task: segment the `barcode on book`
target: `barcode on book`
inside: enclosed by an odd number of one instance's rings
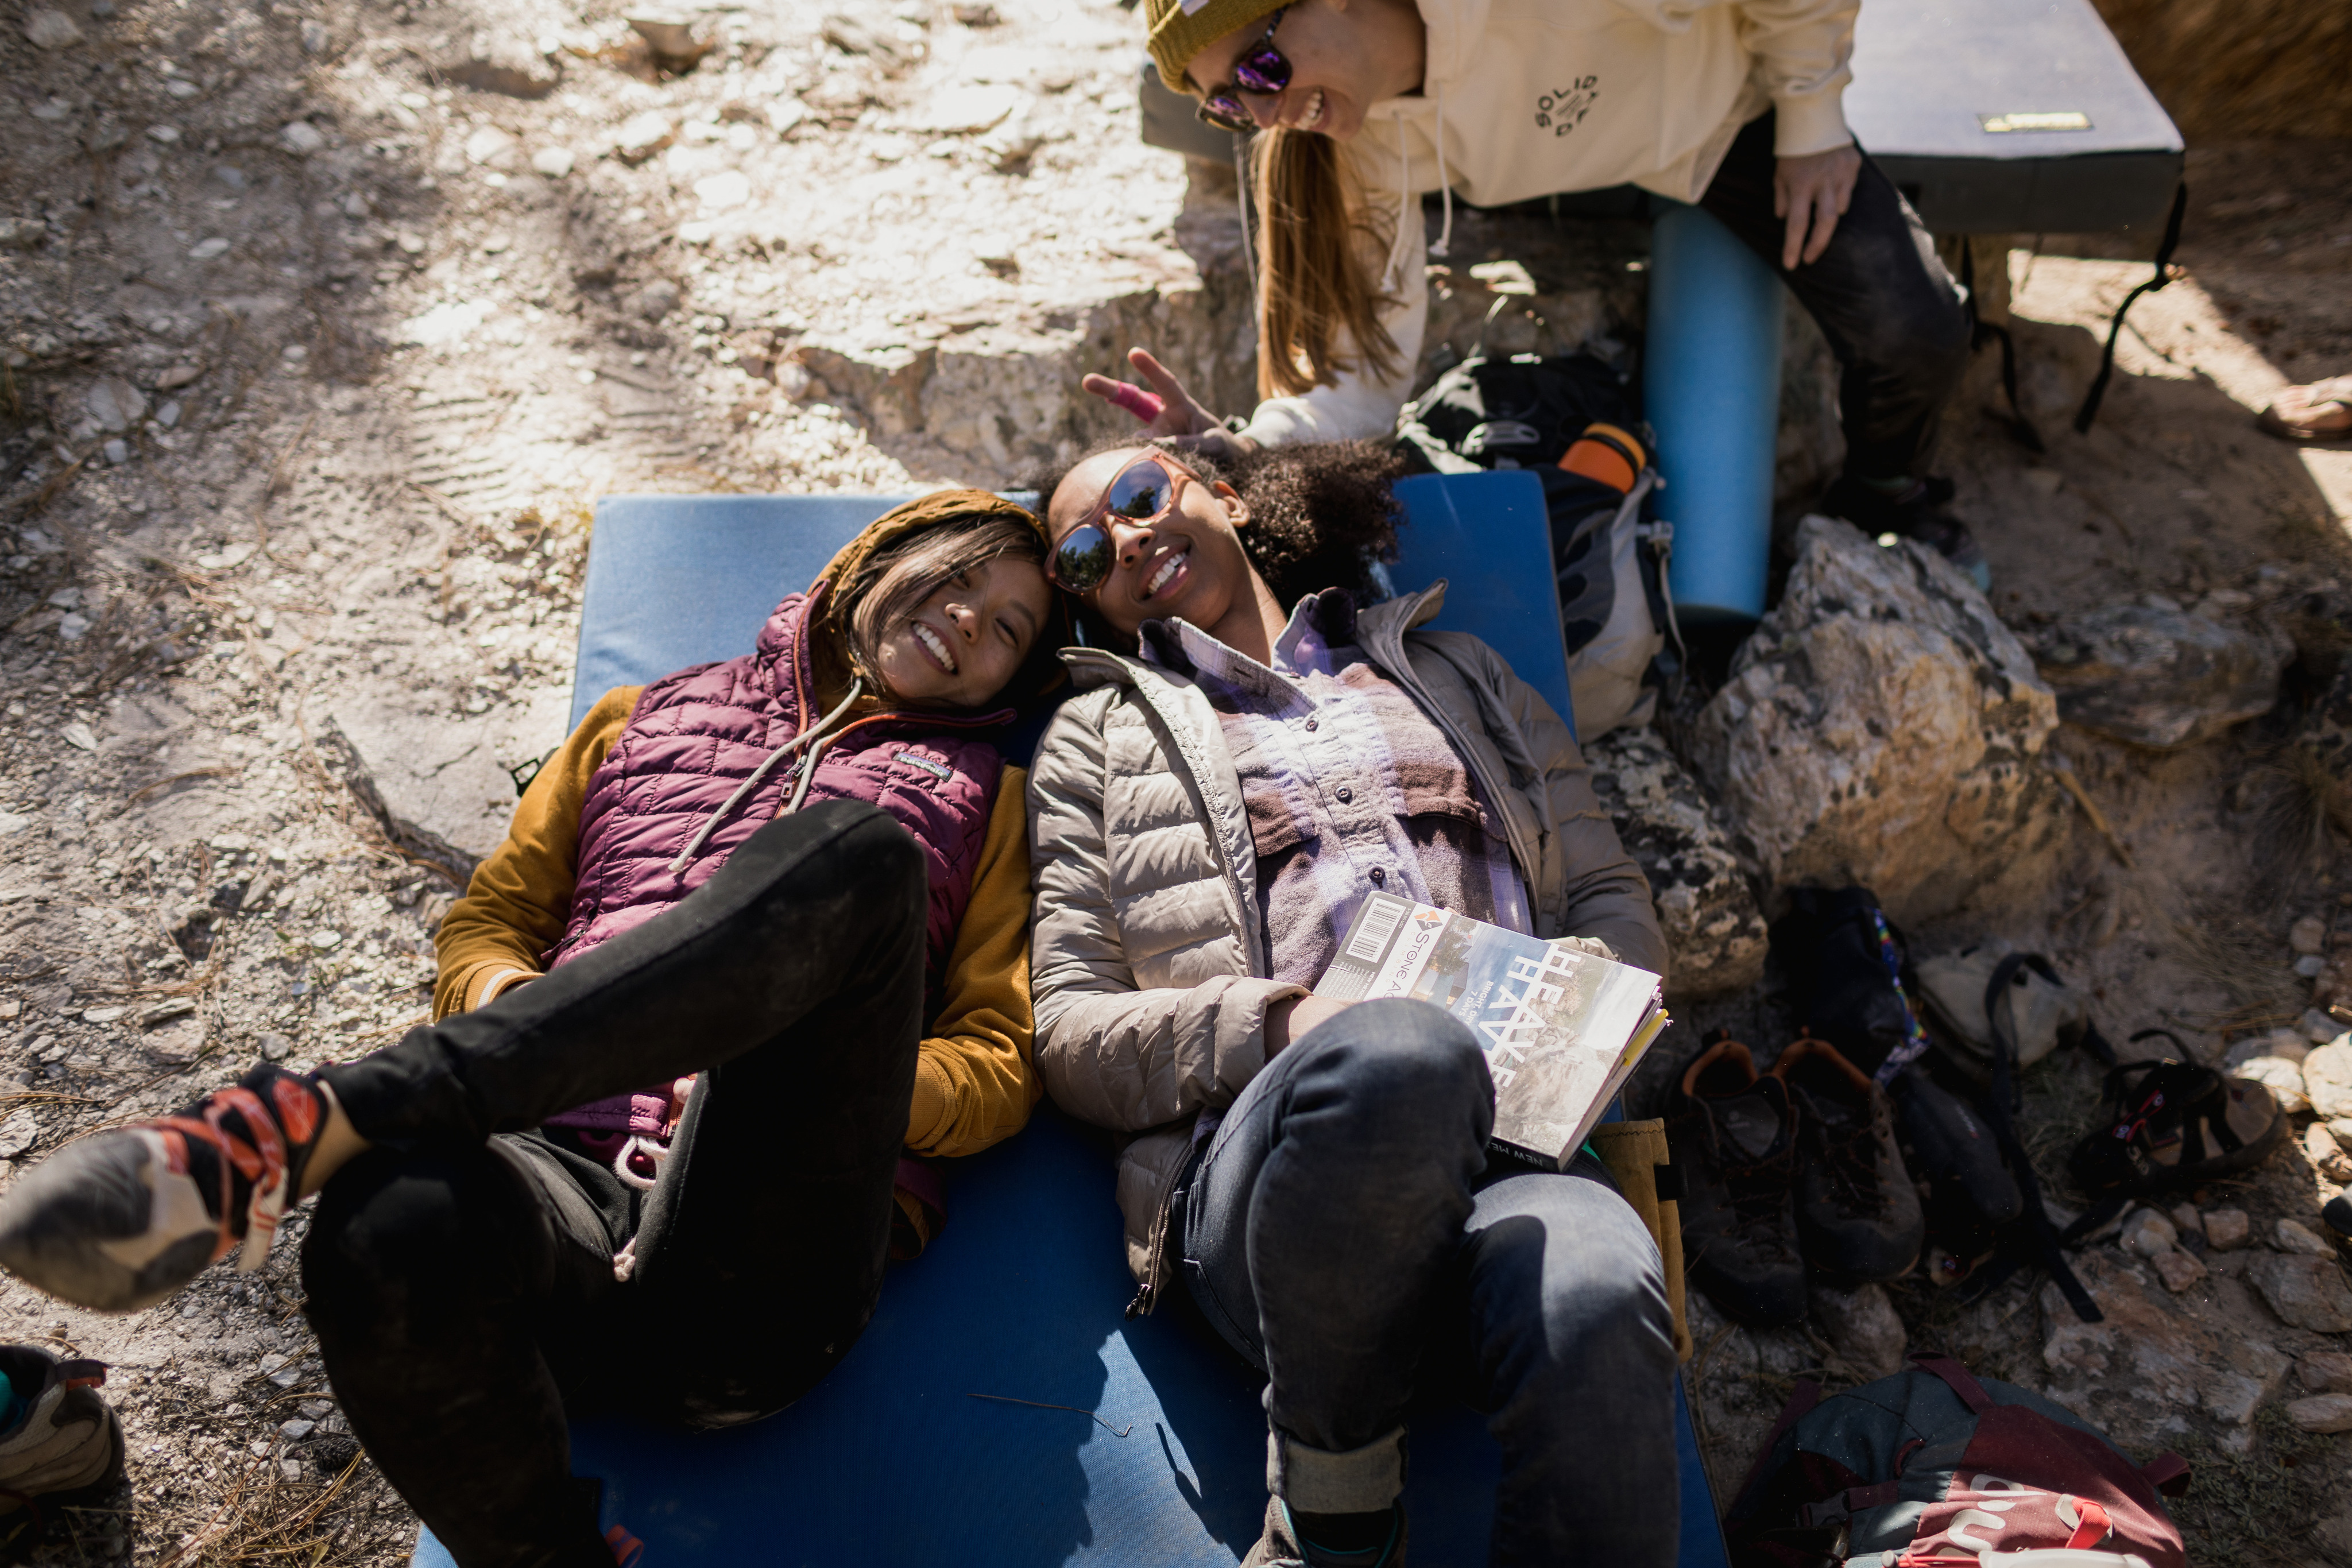
[[[1346,947],[1347,956],[1370,963],[1378,963],[1393,934],[1412,905],[1400,901],[1379,899],[1369,904],[1360,918],[1358,930]]]

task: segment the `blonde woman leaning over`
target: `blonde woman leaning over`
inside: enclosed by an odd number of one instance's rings
[[[1234,435],[1142,350],[1130,358],[1168,402],[1150,434],[1200,438],[1213,451],[1385,434],[1410,391],[1425,327],[1423,193],[1444,192],[1445,215],[1431,254],[1444,255],[1454,195],[1483,206],[1632,183],[1660,197],[1703,205],[1774,267],[1819,323],[1841,363],[1846,468],[1821,504],[1870,531],[1918,537],[1985,581],[1981,552],[1948,509],[1949,483],[1927,477],[1937,422],[1963,366],[1969,339],[1961,298],[1914,212],[1855,143],[1842,110],[1858,0],[1143,0],[1150,53],[1166,85],[1194,96],[1213,124],[1258,131],[1254,157],[1261,278],[1259,406]],[[1113,382],[1093,376],[1087,390],[1112,396]]]

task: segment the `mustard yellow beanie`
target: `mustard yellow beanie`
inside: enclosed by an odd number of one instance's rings
[[[1148,28],[1148,47],[1164,84],[1176,92],[1189,91],[1184,72],[1193,56],[1208,44],[1224,35],[1262,20],[1285,5],[1290,0],[1142,0]]]

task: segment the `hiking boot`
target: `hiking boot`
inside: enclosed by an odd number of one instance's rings
[[[1786,1326],[1801,1321],[1806,1311],[1806,1272],[1798,1250],[1794,1192],[1797,1115],[1782,1079],[1757,1074],[1749,1049],[1720,1033],[1686,1068],[1668,1102],[1666,1125],[1672,1165],[1681,1172],[1680,1222],[1689,1279],[1728,1315],[1752,1326]]]
[[[1797,1226],[1806,1260],[1822,1274],[1845,1282],[1890,1281],[1910,1271],[1918,1260],[1926,1228],[1920,1199],[1896,1145],[1892,1104],[1885,1090],[1827,1042],[1806,1036],[1789,1045],[1776,1060],[1770,1076],[1784,1082],[1800,1113]]]
[[[91,1360],[63,1361],[44,1348],[0,1344],[0,1368],[12,1398],[6,1416],[0,1418],[0,1536],[9,1536],[16,1511],[28,1509],[37,1529],[42,1521],[42,1500],[54,1499],[62,1503],[95,1503],[113,1492],[123,1474],[124,1439],[118,1415],[95,1390],[105,1382],[106,1366]]]
[[[1841,476],[1823,497],[1820,508],[1828,515],[1844,519],[1876,538],[1890,535],[1919,541],[1946,558],[1982,591],[1990,591],[1990,572],[1982,552],[1965,525],[1947,509],[1956,492],[1951,479],[1937,477],[1916,481],[1907,492],[1892,494],[1850,476]]]
[[[1242,1561],[1241,1568],[1403,1568],[1408,1535],[1405,1511],[1401,1501],[1391,1506],[1386,1531],[1372,1528],[1373,1543],[1357,1551],[1338,1551],[1303,1541],[1297,1521],[1281,1498],[1270,1495],[1261,1539]],[[1347,1515],[1351,1521],[1374,1522]]]
[[[239,1269],[258,1269],[327,1121],[324,1098],[313,1080],[263,1063],[240,1081],[175,1114],[101,1133],[69,1145],[26,1174],[0,1200],[0,1265],[51,1295],[94,1310],[121,1313],[148,1306],[174,1293],[206,1265],[243,1242]]]

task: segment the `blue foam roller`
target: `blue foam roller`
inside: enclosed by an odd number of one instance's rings
[[[1669,591],[1684,622],[1754,621],[1764,610],[1779,413],[1782,333],[1782,286],[1774,272],[1722,224],[1699,207],[1676,205],[1659,217],[1654,225],[1644,372],[1645,416],[1656,432],[1664,488],[1659,511],[1675,528]]]

